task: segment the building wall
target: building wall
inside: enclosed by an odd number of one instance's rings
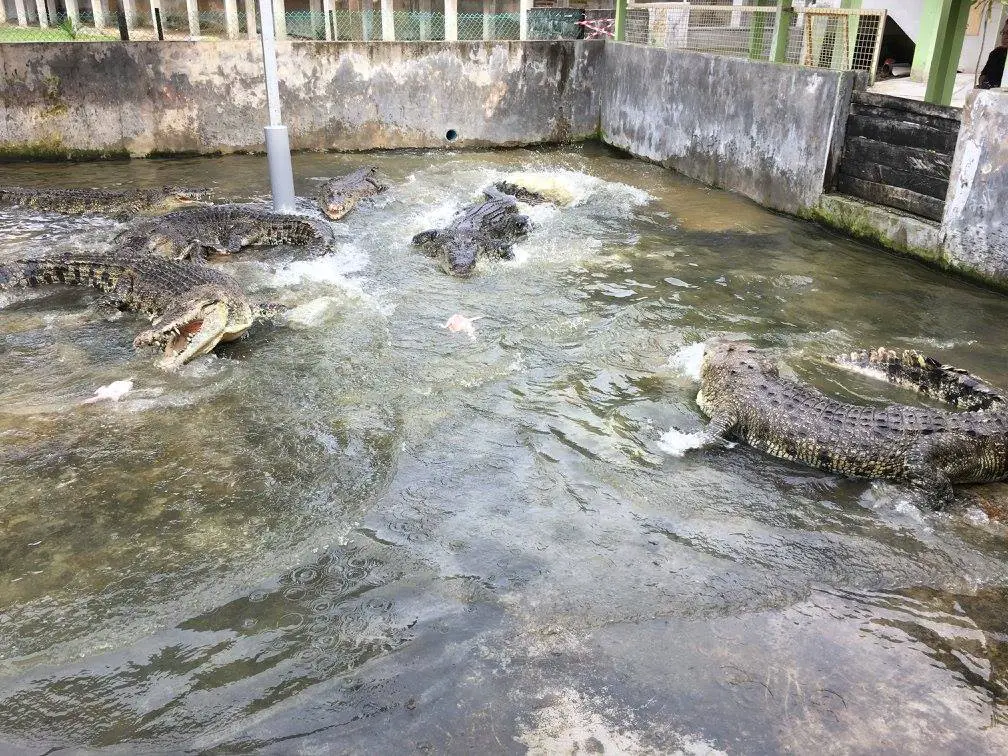
[[[605,42],[560,41],[556,42],[390,43],[281,42],[277,46],[284,118],[294,149],[343,150],[445,146],[448,129],[458,133],[454,146],[504,146],[568,141],[594,137],[598,128],[598,87]],[[12,156],[111,154],[147,155],[153,153],[262,151],[266,110],[260,42],[237,40],[210,44],[182,42],[0,44],[0,152]]]
[[[739,192],[771,208],[796,214],[815,205],[822,193],[826,175],[836,157],[832,144],[840,144],[856,74],[634,45],[615,43],[606,46],[600,123],[603,140],[640,157],[652,160],[706,183]]]

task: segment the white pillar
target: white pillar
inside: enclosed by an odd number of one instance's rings
[[[419,40],[429,40],[431,36],[431,0],[419,0],[419,10],[421,14],[419,24]]]
[[[328,42],[333,39],[332,17],[332,4],[331,0],[322,0],[323,19],[325,30],[325,38]]]
[[[248,39],[255,39],[257,35],[256,13],[255,0],[244,0],[244,7],[246,22]]]
[[[136,25],[136,12],[134,2],[134,0],[120,0],[125,21],[128,33],[132,32]]]
[[[528,18],[528,11],[532,4],[532,0],[519,0],[519,10],[520,40],[524,41],[529,39]]]
[[[393,0],[380,0],[380,6],[382,26],[382,37],[383,41],[395,41],[393,6]]]
[[[239,26],[238,17],[237,0],[224,0],[225,30],[225,34],[228,39],[237,39],[239,35]]]
[[[102,0],[91,0],[92,12],[96,30],[104,30],[106,18],[102,2]]]
[[[373,4],[372,0],[362,0],[360,6],[362,29],[362,36],[365,41],[369,41],[372,37],[372,26],[373,18],[372,16]]]
[[[322,32],[322,0],[309,0],[309,4],[310,26],[313,38],[318,40],[320,32]]]
[[[458,41],[458,25],[457,0],[444,0],[445,16],[444,22],[445,24],[445,41]]]
[[[39,27],[42,28],[48,28],[47,16],[45,4],[45,0],[35,0],[35,4]]]
[[[483,0],[482,6],[483,10],[483,40],[492,40],[495,35],[495,25],[493,17],[496,15],[496,0]]]
[[[287,38],[286,15],[284,0],[272,0],[272,7],[274,19],[275,36],[277,40],[283,40]],[[268,2],[269,0],[263,0]]]
[[[65,4],[68,18],[70,19],[72,27],[75,29],[79,26],[79,10],[77,0],[65,0]]]
[[[20,27],[27,27],[27,15],[24,3],[24,0],[14,0],[15,8],[15,12],[17,20],[17,25]]]
[[[192,39],[200,39],[200,31],[197,0],[186,0],[187,13],[189,30],[189,34]]]

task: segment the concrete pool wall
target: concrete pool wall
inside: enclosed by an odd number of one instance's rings
[[[512,146],[576,141],[594,137],[598,130],[598,82],[605,43],[580,41],[529,43],[505,42],[459,43],[337,43],[289,42],[277,44],[282,106],[293,149],[302,150]],[[184,153],[212,154],[263,150],[263,127],[267,119],[259,41],[238,40],[214,43],[184,42],[0,44],[1,105],[0,154],[33,158],[139,157]]]
[[[621,43],[571,40],[546,42],[285,42],[278,45],[283,110],[293,149],[350,151],[393,148],[494,147],[565,143],[595,138],[709,184],[744,195],[769,208],[812,219],[1008,290],[1008,226],[1006,222],[1008,90],[976,92],[967,100],[941,224],[827,193],[841,150],[853,90],[860,85],[855,74]],[[0,44],[0,157],[11,159],[79,159],[262,151],[266,107],[258,42],[237,40],[217,43],[180,42]]]

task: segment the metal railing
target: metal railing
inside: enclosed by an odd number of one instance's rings
[[[886,10],[812,8],[792,9],[779,6],[708,5],[683,2],[636,3],[628,9],[625,37],[626,42],[767,61],[786,62],[810,67],[867,71],[872,82],[875,78],[886,16]]]
[[[184,11],[167,14],[159,6],[135,1],[131,11],[123,20],[130,41],[172,40],[213,40],[248,37],[246,14],[241,10],[229,20],[226,13],[205,11],[190,15]],[[276,19],[277,38],[328,40],[381,40],[390,36],[383,33],[383,15],[376,2],[372,10],[354,11],[333,8],[327,0],[320,11],[289,11]],[[82,2],[76,18],[61,17],[43,22],[32,16],[23,26],[16,21],[0,22],[0,42],[103,41],[120,39],[119,15],[110,11],[96,24],[92,12],[83,8],[88,2]],[[532,40],[580,39],[600,34],[584,25],[586,11],[570,8],[533,8],[527,10],[527,39]],[[521,31],[520,13],[457,13],[457,40],[519,40]],[[405,41],[442,40],[446,38],[446,14],[436,11],[395,11],[389,15],[393,29],[392,39]],[[597,12],[588,12],[597,25],[602,22]],[[259,29],[258,19],[254,18],[254,37]]]

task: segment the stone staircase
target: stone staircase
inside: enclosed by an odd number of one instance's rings
[[[941,222],[952,162],[960,125],[960,109],[865,92],[854,92],[842,153],[835,178],[835,190],[876,204],[910,213],[934,221]]]

